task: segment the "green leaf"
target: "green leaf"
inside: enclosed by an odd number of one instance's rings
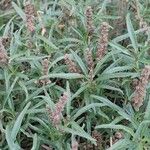
[[[20,77],[16,77],[11,85],[8,90],[7,93],[6,100],[5,98],[4,105],[5,105],[8,100],[9,107],[12,109],[13,109],[13,105],[11,99],[9,99],[9,97],[14,88],[14,87],[16,83],[19,78]]]
[[[118,116],[120,117],[117,117],[109,124],[113,124],[114,125],[120,122],[124,119],[122,116]]]
[[[143,58],[143,59],[138,60],[141,62],[141,63],[149,65],[150,63],[150,59]]]
[[[137,130],[136,131],[134,138],[137,139],[139,139],[141,136],[141,132],[144,128],[145,130],[147,125],[147,128],[150,124],[150,120],[144,120],[146,121],[142,121],[139,126]]]
[[[131,15],[127,14],[126,21],[127,25],[127,29],[129,34],[130,39],[132,43],[132,45],[136,53],[138,52],[138,44],[136,35],[131,21],[130,16]]]
[[[55,64],[58,64],[56,63],[64,59],[64,56],[61,56],[57,58],[52,62],[50,63],[49,70],[52,66],[53,68]]]
[[[25,101],[27,101],[29,93],[28,95],[28,92],[27,87],[25,85],[22,81],[19,81],[19,83],[20,87],[24,90],[26,98],[25,97]]]
[[[100,70],[101,69],[102,69],[103,64],[109,60],[111,56],[112,57],[114,57],[112,56],[121,52],[119,51],[112,51],[114,52],[110,51],[112,52],[106,53],[108,54],[104,56],[97,64],[94,70],[94,75],[95,77],[96,73],[97,75]]]
[[[123,93],[124,92],[120,89],[109,85],[107,85],[103,84],[105,85],[100,85],[100,88],[105,89],[116,91],[121,93],[122,95]]]
[[[132,142],[126,139],[122,139],[124,140],[120,140],[114,144],[109,148],[106,150],[125,150],[132,147],[133,145],[133,143],[130,143]]]
[[[23,57],[15,58],[15,61],[18,62],[32,61],[35,60],[33,61],[37,60],[41,60],[46,57],[48,56],[39,56],[41,57],[37,56],[27,56],[29,57],[25,56]]]
[[[50,78],[56,78],[69,79],[79,79],[85,77],[83,75],[76,73],[52,73],[54,74],[50,74],[47,76],[43,76],[39,79],[43,79],[47,77]]]
[[[79,43],[82,44],[84,43],[81,41],[81,40],[73,38],[64,38],[58,41],[58,42],[62,43],[69,42],[70,43],[71,42],[78,43],[79,45]]]
[[[12,5],[15,10],[20,16],[23,20],[24,21],[26,21],[26,16],[22,9],[18,7],[18,5],[14,2],[12,2]]]
[[[67,80],[67,88],[66,86],[68,96],[67,105],[66,103],[67,114],[68,118],[70,116],[71,104],[71,94],[69,82]]]
[[[78,89],[72,96],[72,100],[78,96],[80,95],[78,94],[80,94],[88,88],[90,86],[87,84],[85,84],[81,86],[82,87]]]
[[[145,112],[144,119],[145,120],[150,120],[150,95],[147,97],[149,98],[147,107]]]
[[[75,121],[73,121],[69,124],[71,124],[72,128],[81,133],[82,133],[83,136],[84,134],[87,139],[91,139],[91,142],[95,144],[96,144],[95,141],[96,140],[92,137],[90,136],[92,135],[90,135],[83,130],[83,127],[79,126]]]
[[[34,134],[33,139],[33,144],[31,150],[37,150],[38,141],[37,134]]]
[[[19,115],[15,122],[15,123],[12,129],[11,136],[14,141],[16,140],[16,137],[20,129],[22,122],[23,119],[27,111],[31,104],[31,102],[29,102],[22,111]]]
[[[9,127],[7,124],[5,133],[6,137],[7,143],[10,149],[11,150],[20,150],[21,149],[18,144],[16,144],[14,143],[14,139],[12,139],[11,134],[11,130],[10,125]]]
[[[3,31],[3,36],[6,37],[10,34],[11,24],[13,20],[15,17],[16,16],[12,17],[6,25],[5,28],[4,33]]]
[[[76,53],[77,52],[71,51],[72,54],[78,64],[82,70],[85,75],[87,75],[88,71],[86,67],[84,62],[82,60]]]
[[[126,34],[118,36],[112,40],[113,42],[118,43],[121,41],[122,41],[130,37],[129,33]],[[135,32],[136,35],[145,31],[147,30],[144,28],[137,30]]]
[[[93,95],[91,95],[91,97],[98,100],[102,102],[108,106],[116,111],[127,120],[131,120],[130,121],[132,120],[130,116],[120,107],[113,103],[107,99],[99,96]]]
[[[112,74],[113,73],[127,71],[133,69],[133,68],[132,64],[131,66],[123,66],[115,67],[107,69],[104,70],[103,73],[108,73]]]
[[[124,54],[131,56],[130,52],[129,51],[129,50],[117,43],[111,42],[109,42],[109,45],[113,48],[118,50]]]
[[[34,121],[39,123],[42,127],[42,128],[47,130],[47,132],[50,128],[48,123],[47,125],[46,122],[42,119],[44,118],[34,117],[30,117],[30,119]]]
[[[74,120],[82,114],[91,109],[91,108],[100,107],[107,106],[105,104],[99,103],[94,103],[90,104],[86,106],[85,106],[78,110],[76,114],[72,117],[73,119]]]
[[[71,134],[80,136],[81,137],[85,138],[89,140],[93,143],[94,143],[97,141],[93,138],[82,129],[82,133],[81,130],[79,131],[74,130],[70,128],[66,127],[62,126],[64,127],[58,127],[67,133],[71,133]]]
[[[81,88],[78,89],[72,96],[70,95],[70,98],[68,99],[68,101],[67,101],[67,114],[70,115],[70,110],[71,110],[71,102],[74,98],[76,98],[80,93],[82,93],[84,90],[86,90],[88,86],[87,84],[82,85]],[[69,92],[69,89],[68,89]],[[70,93],[70,94],[72,94]]]
[[[57,49],[56,50],[59,48],[55,46],[50,40],[51,39],[48,39],[42,36],[38,35],[37,38],[41,40],[47,44],[53,49]]]
[[[129,77],[133,78],[134,77],[138,77],[138,73],[134,73],[130,72],[132,73],[128,72],[121,72],[117,73],[113,73],[113,74],[108,73],[104,73],[99,76],[98,80],[101,81],[110,79],[115,78],[122,78]]]
[[[103,125],[99,125],[95,127],[97,129],[104,128],[117,129],[117,130],[121,129],[127,132],[134,137],[134,133],[132,129],[128,127],[122,125],[118,125],[106,124],[101,124]]]

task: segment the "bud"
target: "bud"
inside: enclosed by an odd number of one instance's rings
[[[124,138],[124,136],[122,132],[118,131],[117,131],[113,137],[112,142],[112,144],[114,144],[119,141],[119,140]]]
[[[118,139],[122,139],[123,137],[123,133],[118,131],[115,133],[115,138]]]

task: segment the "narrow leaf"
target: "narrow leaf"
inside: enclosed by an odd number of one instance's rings
[[[26,16],[22,9],[18,7],[18,5],[14,2],[12,2],[12,5],[16,11],[24,21],[26,20]]]
[[[130,39],[132,43],[132,45],[135,51],[138,52],[138,45],[136,35],[131,21],[130,16],[131,15],[127,14],[126,21],[127,25],[127,29],[129,34]]]
[[[56,78],[69,79],[74,79],[83,78],[83,75],[76,73],[55,73],[51,74],[47,75],[49,76],[44,76],[39,79],[42,79],[47,77],[52,78]]]
[[[134,136],[134,133],[132,129],[128,127],[122,125],[118,125],[106,124],[102,124],[104,125],[99,125],[95,127],[96,129],[105,128],[116,129],[118,129],[116,130],[121,129],[127,132],[133,136]]]
[[[107,106],[105,104],[99,103],[94,103],[90,104],[86,106],[85,106],[77,111],[77,112],[73,117],[74,120],[82,114],[88,110],[92,109],[90,108],[100,107]]]
[[[27,111],[31,104],[31,102],[29,102],[22,111],[16,120],[14,125],[12,129],[11,135],[12,139],[14,139],[15,140],[18,133],[20,129],[22,121]]]
[[[33,140],[33,144],[31,150],[37,150],[38,141],[37,136],[37,134],[34,134]]]
[[[82,60],[76,53],[77,52],[71,51],[72,54],[78,64],[82,70],[85,75],[86,75],[88,71],[85,65],[85,64]]]

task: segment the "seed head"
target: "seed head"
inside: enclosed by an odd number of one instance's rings
[[[86,49],[85,58],[88,68],[91,79],[93,78],[93,74],[94,64],[92,53],[91,49],[88,48]]]
[[[42,62],[43,70],[42,72],[44,76],[47,76],[49,72],[49,60],[48,59],[44,59]],[[51,82],[49,78],[47,77],[48,78],[41,79],[40,82],[44,85],[50,84]]]
[[[35,14],[35,9],[33,4],[31,4],[29,3],[25,5],[25,9],[26,19],[27,28],[29,31],[29,32],[33,33],[35,30],[35,23],[34,25],[35,18],[34,20]]]
[[[122,132],[118,131],[117,131],[113,137],[112,142],[112,144],[114,144],[119,141],[119,140],[124,138],[124,134]]]
[[[123,137],[123,133],[118,131],[115,133],[115,138],[118,139],[122,139]]]
[[[95,139],[96,139],[97,146],[95,147],[100,148],[102,144],[102,136],[98,131],[94,130],[92,133],[92,137]]]
[[[67,66],[70,73],[80,73],[80,71],[77,67],[74,61],[71,60],[68,54],[65,54],[64,60],[65,58],[65,63]]]
[[[58,102],[57,102],[55,106],[55,110],[53,111],[49,108],[47,108],[47,110],[49,117],[53,124],[55,126],[59,125],[61,121],[62,116],[61,115],[62,112],[64,108],[66,103],[67,103],[68,97],[67,93],[65,91],[63,95],[63,96],[60,97]]]
[[[86,16],[86,23],[87,27],[88,35],[92,35],[94,31],[93,20],[92,16],[93,16],[92,10],[91,6],[88,6],[86,10],[86,14],[85,12]]]
[[[146,86],[147,86],[150,74],[150,66],[145,66],[145,67],[142,71],[140,79],[138,82],[137,87],[136,85],[134,95],[132,99],[132,104],[136,111],[139,111],[139,109],[143,104],[144,99],[146,92]]]
[[[97,55],[97,60],[101,60],[106,53],[108,45],[108,36],[109,26],[107,22],[103,22],[101,26],[101,34],[99,38],[98,46]]]
[[[8,64],[9,56],[8,58],[7,53],[3,44],[3,40],[4,39],[0,38],[0,65],[3,66]]]
[[[48,59],[44,59],[42,62],[43,70],[43,75],[48,75],[49,67],[49,60]]]

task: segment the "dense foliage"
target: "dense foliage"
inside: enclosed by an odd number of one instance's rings
[[[22,149],[27,150],[78,150],[76,149],[85,150],[146,150],[150,149],[150,48],[150,29],[149,25],[150,19],[150,0],[40,0],[33,0],[29,1],[25,0],[1,0],[0,3],[0,149],[5,150],[18,150]]]

